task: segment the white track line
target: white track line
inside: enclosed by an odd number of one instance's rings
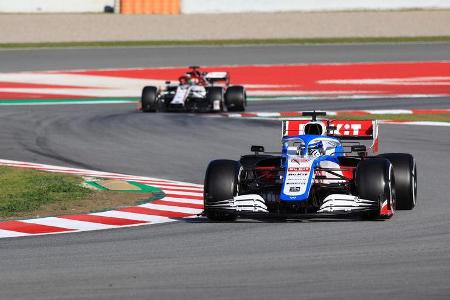
[[[155,85],[157,86],[165,84],[165,80],[156,80],[140,78],[119,77],[107,76],[102,76],[86,74],[56,73],[34,72],[25,72],[21,73],[0,73],[0,82],[9,82],[29,84],[43,84],[55,86],[58,85],[67,86],[88,87],[113,89],[116,88],[125,88],[141,90],[143,86],[150,85]],[[72,89],[68,89],[69,93]]]
[[[142,207],[159,210],[166,211],[178,212],[183,213],[194,215],[198,214],[202,212],[202,209],[186,208],[187,207],[175,206],[164,205],[160,204],[148,203],[147,204],[143,204],[139,206]]]
[[[180,193],[168,191],[167,190],[166,195],[173,197],[181,197],[190,196],[203,197],[203,191],[199,192],[178,192]]]
[[[119,227],[114,225],[108,225],[99,223],[95,223],[86,221],[81,221],[61,218],[55,217],[48,217],[44,218],[24,220],[19,220],[22,222],[42,225],[53,226],[81,231],[100,230],[105,229],[109,229]]]
[[[106,212],[102,212],[90,214],[93,215],[102,216],[106,217],[119,218],[131,220],[142,221],[151,223],[155,224],[156,223],[161,223],[172,222],[176,220],[165,217],[152,215],[141,214],[128,212],[114,211],[108,211]]]
[[[76,88],[0,88],[0,92],[5,93],[29,94],[50,95],[66,95],[66,97],[74,96],[75,97],[90,97],[94,98],[109,97],[140,97],[141,93],[139,88],[132,89],[114,89]],[[12,100],[11,103],[15,103]]]
[[[33,234],[29,234],[20,232],[5,230],[0,230],[0,238],[17,237],[29,236]]]
[[[180,198],[166,197],[160,200],[164,201],[168,201],[180,203],[195,204],[203,204],[203,200],[192,199]]]
[[[175,192],[185,193],[185,191],[191,191],[195,193],[203,193],[203,188],[193,187],[188,186],[184,187],[175,187],[167,186],[159,184],[155,184],[145,183],[146,184],[151,185],[151,186],[163,189],[168,192],[172,192],[177,193]]]
[[[413,114],[413,111],[411,110],[394,109],[388,110],[382,110],[376,109],[378,110],[362,110],[362,112],[365,112],[371,114]],[[344,111],[343,113],[345,113]]]

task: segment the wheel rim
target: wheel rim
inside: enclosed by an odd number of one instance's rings
[[[390,193],[389,201],[389,205],[391,209],[392,212],[394,213],[396,206],[395,188],[395,182],[393,184],[393,181],[395,181],[395,176],[394,178],[393,176],[393,170],[392,165],[390,165],[389,174],[389,184],[388,182],[389,188],[389,195]]]
[[[413,181],[411,185],[412,190],[413,206],[417,205],[416,204],[417,190],[417,177],[416,179],[417,174],[416,170],[416,166],[415,162],[414,162],[412,170],[412,181]]]
[[[238,196],[240,191],[240,186],[241,178],[243,170],[243,168],[244,167],[240,166],[237,177],[237,181],[235,186],[236,186],[234,193],[234,196]]]

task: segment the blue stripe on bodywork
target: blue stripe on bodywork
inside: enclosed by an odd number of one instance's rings
[[[284,175],[281,189],[280,194],[280,200],[285,201],[297,202],[304,201],[308,200],[313,180],[314,173],[315,167],[323,161],[329,161],[339,164],[338,157],[343,155],[343,148],[340,144],[336,149],[337,154],[331,155],[325,155],[315,158],[311,166],[308,176],[308,180],[304,194],[294,196],[288,195],[283,192],[285,187],[288,170],[288,166],[289,160],[292,156],[288,154],[287,148],[285,143],[283,143],[282,155],[286,157],[285,162],[284,169]],[[306,143],[306,148],[313,139],[324,137],[319,135],[302,135],[298,136],[294,136],[286,137],[282,140],[285,141],[294,138],[300,138]],[[329,136],[325,138],[330,138]]]

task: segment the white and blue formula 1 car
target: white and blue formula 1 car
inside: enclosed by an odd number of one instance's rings
[[[193,112],[223,112],[225,107],[229,111],[245,111],[247,100],[246,90],[243,86],[235,85],[230,85],[230,75],[226,72],[202,72],[198,66],[191,66],[189,71],[180,76],[177,83],[172,83],[168,80],[165,86],[158,87],[152,86],[147,86],[143,88],[140,103],[140,109],[144,112],[163,112],[170,111]]]
[[[229,160],[215,160],[210,162],[206,172],[204,190],[204,214],[212,221],[232,221],[238,217],[259,218],[274,217],[286,219],[292,218],[335,217],[354,217],[368,219],[387,219],[393,216],[395,210],[410,210],[415,207],[417,194],[417,177],[415,160],[411,154],[401,153],[390,153],[368,156],[369,152],[378,153],[378,128],[376,120],[317,120],[317,116],[325,116],[324,112],[304,112],[303,116],[311,116],[313,120],[293,120],[283,121],[282,151],[278,153],[264,152],[264,146],[251,146],[252,154],[242,156],[239,161]],[[371,141],[366,146],[363,141]]]

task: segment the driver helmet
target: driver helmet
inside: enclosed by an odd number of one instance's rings
[[[304,142],[303,141],[299,143],[297,147],[297,155],[299,155],[303,157],[306,155],[306,147]]]
[[[179,80],[180,85],[185,85],[189,83],[189,78],[186,76],[181,76],[180,75]]]
[[[308,155],[313,157],[317,157],[323,155],[324,153],[323,146],[323,142],[321,141],[317,141],[319,142],[310,143],[308,146]]]
[[[198,84],[199,82],[199,78],[197,77],[192,77],[190,83],[191,84]]]

